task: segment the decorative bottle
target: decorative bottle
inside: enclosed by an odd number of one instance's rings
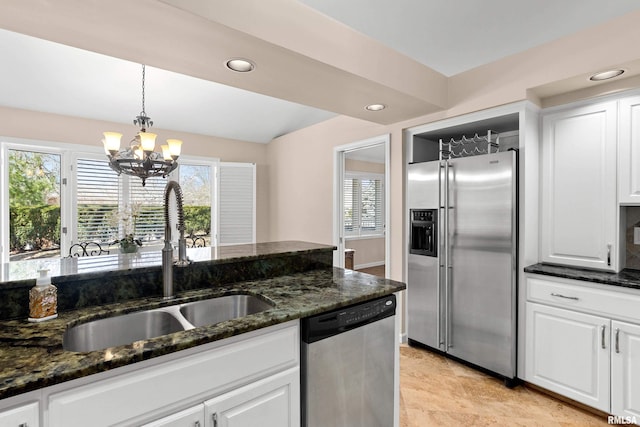
[[[39,276],[36,280],[36,285],[29,291],[29,316],[28,320],[31,322],[39,322],[56,318],[57,316],[57,288],[51,283],[51,279],[48,274],[48,270],[39,270]]]

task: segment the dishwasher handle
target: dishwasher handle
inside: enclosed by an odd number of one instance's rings
[[[391,316],[395,315],[396,303],[395,295],[388,295],[388,296],[374,300],[361,303],[318,315],[302,319],[302,341],[308,343],[312,343],[374,322]]]

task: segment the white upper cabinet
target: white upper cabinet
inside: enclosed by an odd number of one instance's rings
[[[542,145],[541,228],[541,261],[551,263],[618,271],[618,224],[616,188],[617,103],[613,101],[544,114],[542,123],[543,141]]]
[[[622,204],[640,204],[640,96],[622,99],[619,104],[619,118],[620,122],[619,137],[619,202]]]

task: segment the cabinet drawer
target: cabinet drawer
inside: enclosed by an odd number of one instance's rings
[[[575,310],[598,314],[617,319],[622,319],[640,323],[640,313],[637,309],[640,305],[640,292],[631,292],[622,289],[618,290],[602,289],[605,285],[600,285],[568,279],[550,279],[545,276],[528,276],[527,281],[527,300]]]
[[[36,402],[30,404],[21,406],[13,409],[0,412],[0,426],[7,427],[38,427],[39,423],[39,404]]]

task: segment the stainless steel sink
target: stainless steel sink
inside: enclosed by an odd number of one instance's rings
[[[240,294],[220,297],[157,309],[130,313],[92,321],[76,325],[67,329],[63,336],[63,348],[68,351],[83,352],[101,350],[111,347],[130,344],[134,342],[217,323],[253,314],[273,308],[273,305],[251,295]]]
[[[115,346],[129,344],[133,342],[185,330],[185,328],[175,316],[165,311],[143,311],[87,322],[67,329],[63,336],[63,348],[67,350],[81,352],[99,350]]]
[[[251,295],[231,295],[222,297],[183,304],[180,308],[180,312],[186,319],[190,323],[197,327],[202,326],[210,325],[224,321],[257,313],[273,308],[271,304]]]

